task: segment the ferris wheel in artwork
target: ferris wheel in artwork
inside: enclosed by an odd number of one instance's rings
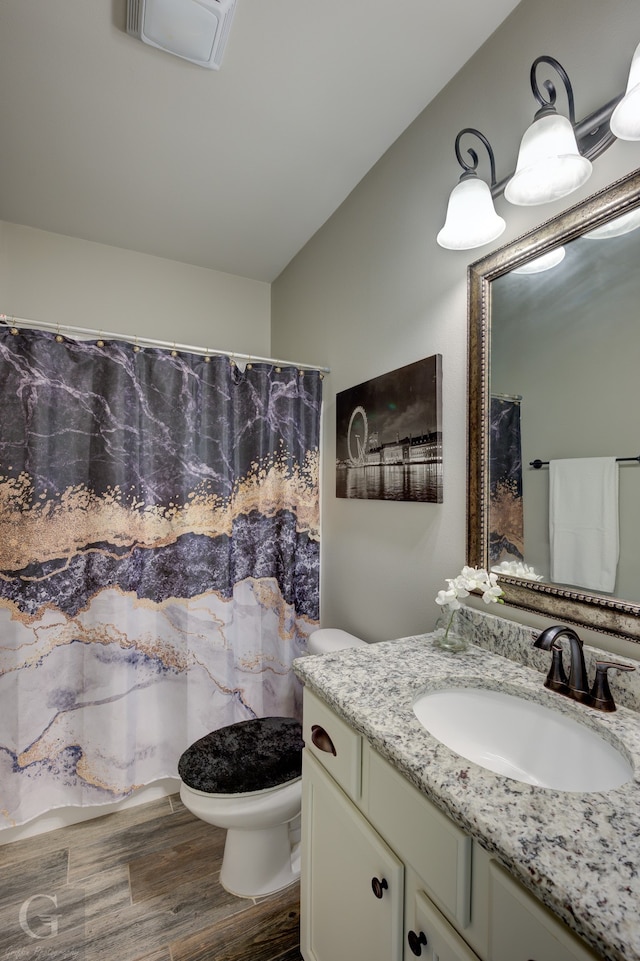
[[[355,467],[364,466],[366,454],[368,437],[368,422],[366,412],[362,406],[356,406],[353,411],[350,418],[347,436],[348,449],[350,464]],[[352,442],[352,436],[355,440],[356,453],[354,453]],[[362,426],[360,426],[360,422],[357,418],[361,418]],[[363,431],[361,438],[359,430]]]

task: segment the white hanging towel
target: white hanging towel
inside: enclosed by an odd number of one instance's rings
[[[619,551],[618,484],[618,466],[614,457],[551,460],[549,469],[550,499],[549,515],[550,519],[551,581],[609,593],[614,592]]]

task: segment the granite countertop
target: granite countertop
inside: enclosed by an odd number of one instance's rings
[[[603,957],[612,961],[640,961],[640,715],[622,706],[613,714],[602,714],[545,689],[541,673],[474,645],[455,656],[436,649],[430,634],[295,660],[295,671],[301,679],[470,836],[476,840]],[[490,772],[456,754],[427,732],[413,714],[412,703],[420,692],[468,682],[506,692],[512,688],[591,727],[624,752],[634,769],[634,779],[615,790],[599,793],[563,792],[526,784]]]

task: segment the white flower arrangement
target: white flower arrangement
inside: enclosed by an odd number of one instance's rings
[[[445,579],[449,587],[445,590],[440,590],[437,595],[436,602],[440,606],[449,608],[450,614],[443,638],[447,639],[455,611],[461,607],[460,599],[469,596],[472,592],[477,590],[482,592],[482,599],[485,604],[496,603],[504,603],[501,596],[505,593],[498,585],[498,574],[494,572],[489,573],[485,569],[473,568],[466,565],[455,579]]]

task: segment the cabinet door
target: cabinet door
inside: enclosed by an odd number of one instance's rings
[[[416,956],[425,961],[479,961],[477,956],[444,917],[423,891],[417,889],[412,898],[408,898],[407,909],[407,928],[404,957],[405,961],[415,961]]]
[[[303,759],[302,867],[301,888],[301,952],[305,961],[400,961],[402,954],[404,871],[401,863],[342,792],[305,749]]]
[[[490,865],[490,961],[596,961],[596,955],[561,922],[493,860]]]

